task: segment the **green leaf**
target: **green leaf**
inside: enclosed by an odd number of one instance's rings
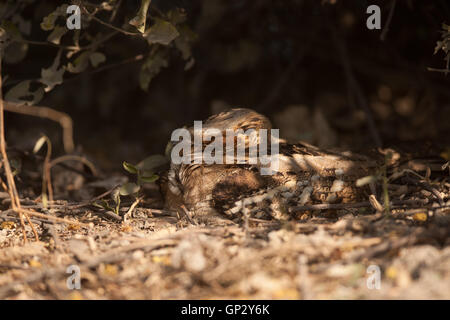
[[[58,16],[56,12],[52,12],[47,16],[43,18],[43,20],[40,25],[41,29],[45,31],[49,31],[54,29],[55,25],[54,25]]]
[[[162,155],[156,154],[158,155],[153,155],[146,158],[139,163],[136,167],[141,170],[144,171],[152,171],[152,172],[157,168],[168,163],[168,159]]]
[[[32,105],[37,103],[43,98],[44,94],[44,88],[40,87],[33,92],[30,89],[31,80],[26,80],[21,82],[12,88],[7,92],[5,96],[5,100],[8,101],[28,105]]]
[[[45,69],[43,68],[41,71],[41,77],[40,82],[46,85],[44,89],[45,92],[48,92],[52,90],[55,86],[63,83],[63,75],[65,71],[65,67],[64,66],[59,69],[55,69],[51,68]]]
[[[125,161],[124,160],[123,165],[124,169],[130,173],[133,174],[137,174],[138,172],[138,168],[135,168],[137,167],[133,165]]]
[[[62,37],[68,30],[66,27],[67,26],[62,26],[56,25],[53,30],[47,38],[47,41],[59,45]]]
[[[137,193],[140,189],[140,188],[141,187],[134,183],[126,183],[120,187],[120,195],[125,196]]]
[[[149,30],[145,36],[149,44],[161,44],[167,46],[175,39],[180,35],[176,27],[169,22],[155,17],[155,25],[151,26]]]
[[[45,85],[46,85],[45,89],[45,92],[48,92],[52,90],[55,86],[63,83],[63,75],[66,69],[64,65],[62,67],[58,69],[60,62],[61,50],[60,50],[55,58],[55,59],[51,67],[47,69],[42,68],[41,73],[41,78],[39,81]]]
[[[33,153],[37,153],[42,147],[46,141],[47,139],[47,137],[45,136],[41,136],[43,137],[39,138],[35,144],[34,148],[33,149]]]
[[[173,142],[171,141],[169,141],[166,146],[165,148],[165,152],[164,153],[165,157],[170,159],[171,155],[171,152],[174,146]]]
[[[187,17],[186,11],[184,9],[180,8],[176,8],[173,10],[169,11],[167,15],[169,19],[172,24],[177,25],[185,22]]]
[[[175,39],[174,43],[176,48],[180,51],[184,60],[188,60],[192,55],[192,44],[197,38],[197,34],[192,31],[187,25],[182,25],[177,27],[180,34],[180,36],[179,37]]]
[[[79,73],[83,71],[88,67],[89,60],[89,56],[93,53],[89,51],[86,51],[82,53],[73,61],[73,64],[69,63],[67,67],[67,70],[72,73]]]
[[[99,52],[93,52],[89,57],[91,63],[94,68],[98,66],[100,64],[106,61],[106,59],[105,55]]]
[[[54,29],[55,27],[55,23],[58,17],[61,16],[65,16],[67,11],[68,4],[64,4],[60,6],[56,8],[57,9],[45,17],[44,16],[43,20],[40,25],[41,29],[45,31],[49,31]]]
[[[444,23],[442,24],[442,28],[448,32],[450,32],[450,25],[448,25]]]
[[[356,181],[356,186],[359,187],[372,183],[377,181],[377,177],[375,176],[366,176],[361,178]]]
[[[159,73],[161,69],[168,66],[168,62],[166,58],[158,51],[157,53],[148,57],[146,61],[142,66],[139,79],[140,85],[143,90],[147,91],[150,83],[153,78]]]
[[[10,64],[14,64],[18,63],[23,60],[26,56],[28,51],[28,44],[25,43],[13,42],[6,46],[3,58],[6,63]]]
[[[1,27],[7,32],[8,36],[12,39],[22,39],[22,36],[18,28],[15,24],[8,20],[4,20],[1,24]]]
[[[12,22],[8,20],[4,20],[0,25],[3,30],[0,41],[0,51],[4,50],[3,57],[5,62],[9,64],[14,64],[19,62],[24,59],[28,51],[28,44],[12,41],[11,40],[22,40],[22,35],[18,27]]]
[[[12,170],[13,172],[12,173],[14,176],[20,173],[21,172],[22,164],[20,160],[21,159],[10,159],[10,165],[13,170]]]
[[[159,179],[159,176],[155,174],[154,175],[146,177],[142,177],[138,178],[143,182],[148,183],[156,182],[155,181]]]

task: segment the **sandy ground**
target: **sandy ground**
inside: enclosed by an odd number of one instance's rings
[[[128,223],[110,220],[99,210],[84,208],[57,214],[75,221],[92,224],[87,227],[75,224],[45,223],[36,218],[35,223],[41,241],[24,244],[19,223],[7,220],[4,211],[0,234],[0,299],[450,299],[450,269],[449,210],[424,216],[396,213],[391,215],[342,212],[310,212],[300,221],[278,221],[250,220],[247,226],[224,219],[205,225],[193,225],[183,218],[171,217],[147,208],[143,202],[135,210]],[[27,235],[32,239],[31,227],[27,226]]]

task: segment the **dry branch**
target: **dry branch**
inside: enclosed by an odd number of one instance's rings
[[[16,103],[4,101],[5,110],[11,112],[32,116],[48,119],[59,123],[63,129],[63,140],[64,148],[66,153],[70,153],[74,151],[73,130],[73,125],[71,117],[67,114],[47,107],[41,106],[33,106],[23,105]]]

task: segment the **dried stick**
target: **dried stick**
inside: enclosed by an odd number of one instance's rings
[[[63,142],[64,148],[66,153],[70,153],[74,150],[73,131],[73,125],[71,117],[67,114],[47,107],[41,106],[32,106],[24,105],[12,102],[4,101],[4,110],[11,112],[32,116],[48,119],[59,123],[63,129]]]
[[[338,209],[358,208],[365,207],[370,207],[372,206],[371,202],[366,201],[366,202],[347,203],[331,204],[326,203],[300,206],[296,206],[288,209],[291,212],[306,211],[311,210],[315,210]],[[402,200],[398,201],[391,201],[391,207],[394,206],[412,204],[419,204],[422,202],[419,200]]]
[[[119,0],[116,5],[110,17],[109,22],[110,23],[112,23],[114,20],[117,14],[119,8],[120,8],[122,1],[123,0]]]
[[[88,45],[84,46],[69,46],[58,44],[53,43],[51,42],[37,41],[22,39],[12,39],[13,42],[15,42],[33,45],[44,46],[49,46],[58,48],[70,51],[74,51],[76,52],[84,50],[94,49],[114,36],[119,33],[117,31],[113,31],[102,38]]]
[[[12,172],[9,161],[6,151],[5,130],[4,123],[4,107],[2,91],[2,51],[1,53],[2,48],[0,46],[0,151],[2,155],[3,161],[3,165],[5,170],[5,174],[7,178],[8,192],[11,199],[11,205],[13,210],[18,213],[25,243],[27,242],[27,238],[26,234],[25,225],[23,218],[19,196],[17,190]],[[25,212],[25,217],[31,226],[37,242],[38,240],[38,235],[35,229]],[[0,30],[3,35],[4,30]]]
[[[142,36],[142,34],[140,33],[136,33],[127,31],[117,27],[98,18],[93,14],[88,11],[85,7],[82,7],[82,9],[90,18],[99,23],[114,30],[124,34],[126,35],[137,36]]]
[[[43,138],[45,139],[47,146],[47,152],[44,161],[43,168],[42,193],[42,197],[46,196],[48,193],[48,201],[43,200],[43,204],[46,209],[48,203],[53,203],[53,191],[51,179],[50,163],[52,150],[52,146],[49,138],[45,136]]]
[[[62,218],[51,216],[36,212],[30,209],[20,209],[19,211],[23,213],[27,216],[29,215],[38,217],[50,220],[57,222],[69,224],[77,225],[85,227],[92,227],[92,225],[90,224],[83,223]]]
[[[80,156],[74,155],[65,155],[54,159],[49,163],[49,167],[50,169],[54,166],[62,162],[69,161],[78,161],[82,163],[88,167],[91,171],[93,176],[97,176],[99,174],[98,173],[93,163],[88,160],[87,159]]]
[[[123,221],[126,222],[127,222],[128,218],[132,216],[131,215],[136,206],[138,205],[141,200],[140,198],[137,198],[130,207],[129,209],[123,217]]]
[[[68,206],[62,205],[68,209],[76,209],[84,207],[90,205],[94,202],[112,193],[118,186],[116,186],[111,189],[90,200],[86,201],[83,202],[76,205],[72,205]]]
[[[183,205],[181,205],[181,209],[182,208],[187,219],[192,225],[196,225],[198,224],[194,221],[192,219],[189,212],[185,206]]]

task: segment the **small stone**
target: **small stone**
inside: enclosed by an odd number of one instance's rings
[[[343,190],[344,185],[344,181],[340,180],[337,179],[336,181],[335,179],[330,190],[332,192],[339,192]]]

